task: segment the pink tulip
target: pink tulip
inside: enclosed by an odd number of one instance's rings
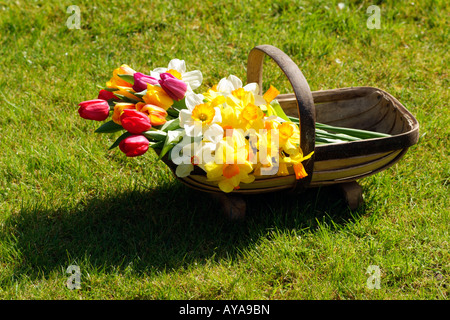
[[[148,150],[149,146],[149,141],[142,135],[132,135],[122,140],[119,144],[119,149],[126,154],[127,157],[134,157],[142,155]]]
[[[161,73],[160,76],[159,84],[170,97],[174,100],[178,101],[184,98],[185,94],[187,90],[187,84],[181,80],[169,73]]]
[[[92,100],[86,101],[80,103],[78,111],[81,117],[85,119],[91,120],[102,121],[108,118],[110,109],[108,102],[102,99],[96,99]]]
[[[114,94],[113,92],[107,90],[101,89],[98,95],[98,99],[101,99],[107,101],[111,99],[118,100],[119,100]]]
[[[158,84],[158,80],[156,78],[143,74],[139,72],[137,72],[133,74],[134,80],[134,85],[133,83],[132,89],[136,92],[140,92],[146,89],[147,89],[147,84],[151,84],[154,85]]]
[[[124,129],[133,134],[139,134],[143,132],[148,131],[152,127],[151,122],[148,116],[144,113],[140,112],[135,109],[124,109],[120,117],[120,122]]]

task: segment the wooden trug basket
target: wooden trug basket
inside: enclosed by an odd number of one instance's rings
[[[308,176],[296,181],[294,172],[287,176],[268,176],[258,177],[253,183],[247,184],[242,183],[239,189],[227,194],[223,193],[213,182],[209,182],[204,174],[195,174],[179,179],[189,187],[214,194],[220,201],[227,216],[233,219],[245,217],[245,202],[241,195],[256,194],[286,190],[298,193],[308,188],[338,184],[351,210],[357,208],[362,202],[362,190],[356,180],[379,172],[391,166],[401,159],[409,147],[417,143],[419,135],[419,124],[412,114],[397,100],[387,92],[373,87],[355,87],[311,92],[308,83],[296,64],[281,50],[270,45],[262,45],[254,48],[249,52],[247,70],[247,83],[257,82],[262,90],[262,74],[265,55],[271,57],[286,75],[293,89],[293,93],[280,95],[276,98],[287,115],[299,117],[301,134],[300,144],[305,156],[314,150],[314,156],[303,163]],[[330,125],[388,133],[391,137],[370,139],[350,142],[320,145],[315,145],[315,121]],[[174,171],[174,165],[166,162]]]

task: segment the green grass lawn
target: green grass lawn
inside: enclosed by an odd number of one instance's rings
[[[449,210],[449,96],[448,67],[449,11],[446,1],[342,1],[345,5],[341,10],[337,1],[80,1],[0,1],[0,299],[394,299],[450,299]],[[332,188],[312,189],[295,197],[283,193],[249,197],[246,221],[231,222],[224,218],[209,195],[189,189],[179,182],[152,151],[139,158],[127,158],[117,149],[107,150],[117,136],[93,134],[99,124],[79,118],[77,103],[97,97],[98,85],[104,85],[114,69],[124,63],[144,73],[158,67],[165,67],[172,58],[184,59],[189,70],[200,69],[204,76],[203,90],[231,73],[245,80],[247,55],[258,44],[271,44],[283,50],[299,65],[313,91],[354,86],[373,86],[389,92],[411,111],[420,123],[420,139],[395,166],[362,180],[365,204],[353,213]],[[273,84],[283,93],[291,92],[288,81],[275,66],[269,64],[264,73],[265,84]],[[70,290],[66,283],[70,275],[65,270],[71,265],[80,266],[81,289]],[[380,7],[380,29],[368,29],[366,22],[370,15],[366,11],[371,4]],[[377,265],[381,272],[379,289],[369,289],[366,271],[370,265]],[[72,4],[80,7],[80,29],[68,29],[66,22],[72,14],[66,10]]]

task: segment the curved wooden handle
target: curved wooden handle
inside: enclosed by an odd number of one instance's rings
[[[315,150],[315,106],[310,88],[304,76],[296,64],[282,50],[270,45],[261,45],[253,48],[249,53],[247,65],[247,83],[257,82],[262,94],[262,76],[264,56],[267,55],[273,59],[284,73],[290,82],[296,97],[298,113],[300,121],[300,145],[304,155],[307,155]],[[294,191],[301,191],[308,186],[312,178],[313,170],[314,156],[303,163],[308,176],[295,182]]]

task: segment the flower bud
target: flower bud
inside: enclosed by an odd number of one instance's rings
[[[185,94],[187,90],[187,84],[181,80],[169,73],[161,73],[160,76],[159,84],[170,97],[174,100],[178,101],[184,98]]]
[[[117,86],[130,87],[131,87],[131,83],[128,82],[120,78],[119,75],[133,75],[136,71],[131,68],[128,65],[124,64],[120,66],[122,67],[117,68],[113,71],[113,75],[111,79],[105,85],[109,88],[117,88]]]
[[[152,126],[158,126],[162,125],[167,122],[166,118],[168,114],[167,113],[163,108],[153,105],[140,102],[136,104],[136,110],[137,110],[147,115],[148,115],[149,118]]]
[[[124,109],[135,109],[135,104],[131,103],[119,102],[120,103],[116,103],[113,110],[112,120],[117,124],[121,125],[120,117]]]
[[[106,90],[103,89],[99,92],[97,100],[98,99],[101,99],[107,101],[111,99],[118,100],[119,100],[114,94],[113,92]]]
[[[85,119],[91,120],[102,121],[108,118],[109,114],[110,108],[106,100],[99,99],[95,99],[93,100],[85,101],[80,103],[78,111],[81,117]]]
[[[134,157],[142,155],[148,150],[149,146],[149,142],[145,136],[141,135],[132,135],[122,140],[119,144],[119,149],[126,154],[127,157]]]
[[[121,124],[125,130],[133,134],[139,134],[143,132],[148,131],[152,126],[149,117],[144,113],[140,112],[135,109],[124,109],[120,117]]]
[[[133,74],[134,79],[134,83],[132,87],[135,92],[140,92],[146,89],[147,89],[147,84],[149,83],[153,85],[154,85],[158,84],[158,80],[156,78],[140,73],[141,72],[137,72]]]
[[[150,104],[155,105],[162,108],[166,110],[171,106],[172,106],[174,102],[173,100],[163,88],[156,85],[147,84],[147,92],[142,98],[146,104]]]

